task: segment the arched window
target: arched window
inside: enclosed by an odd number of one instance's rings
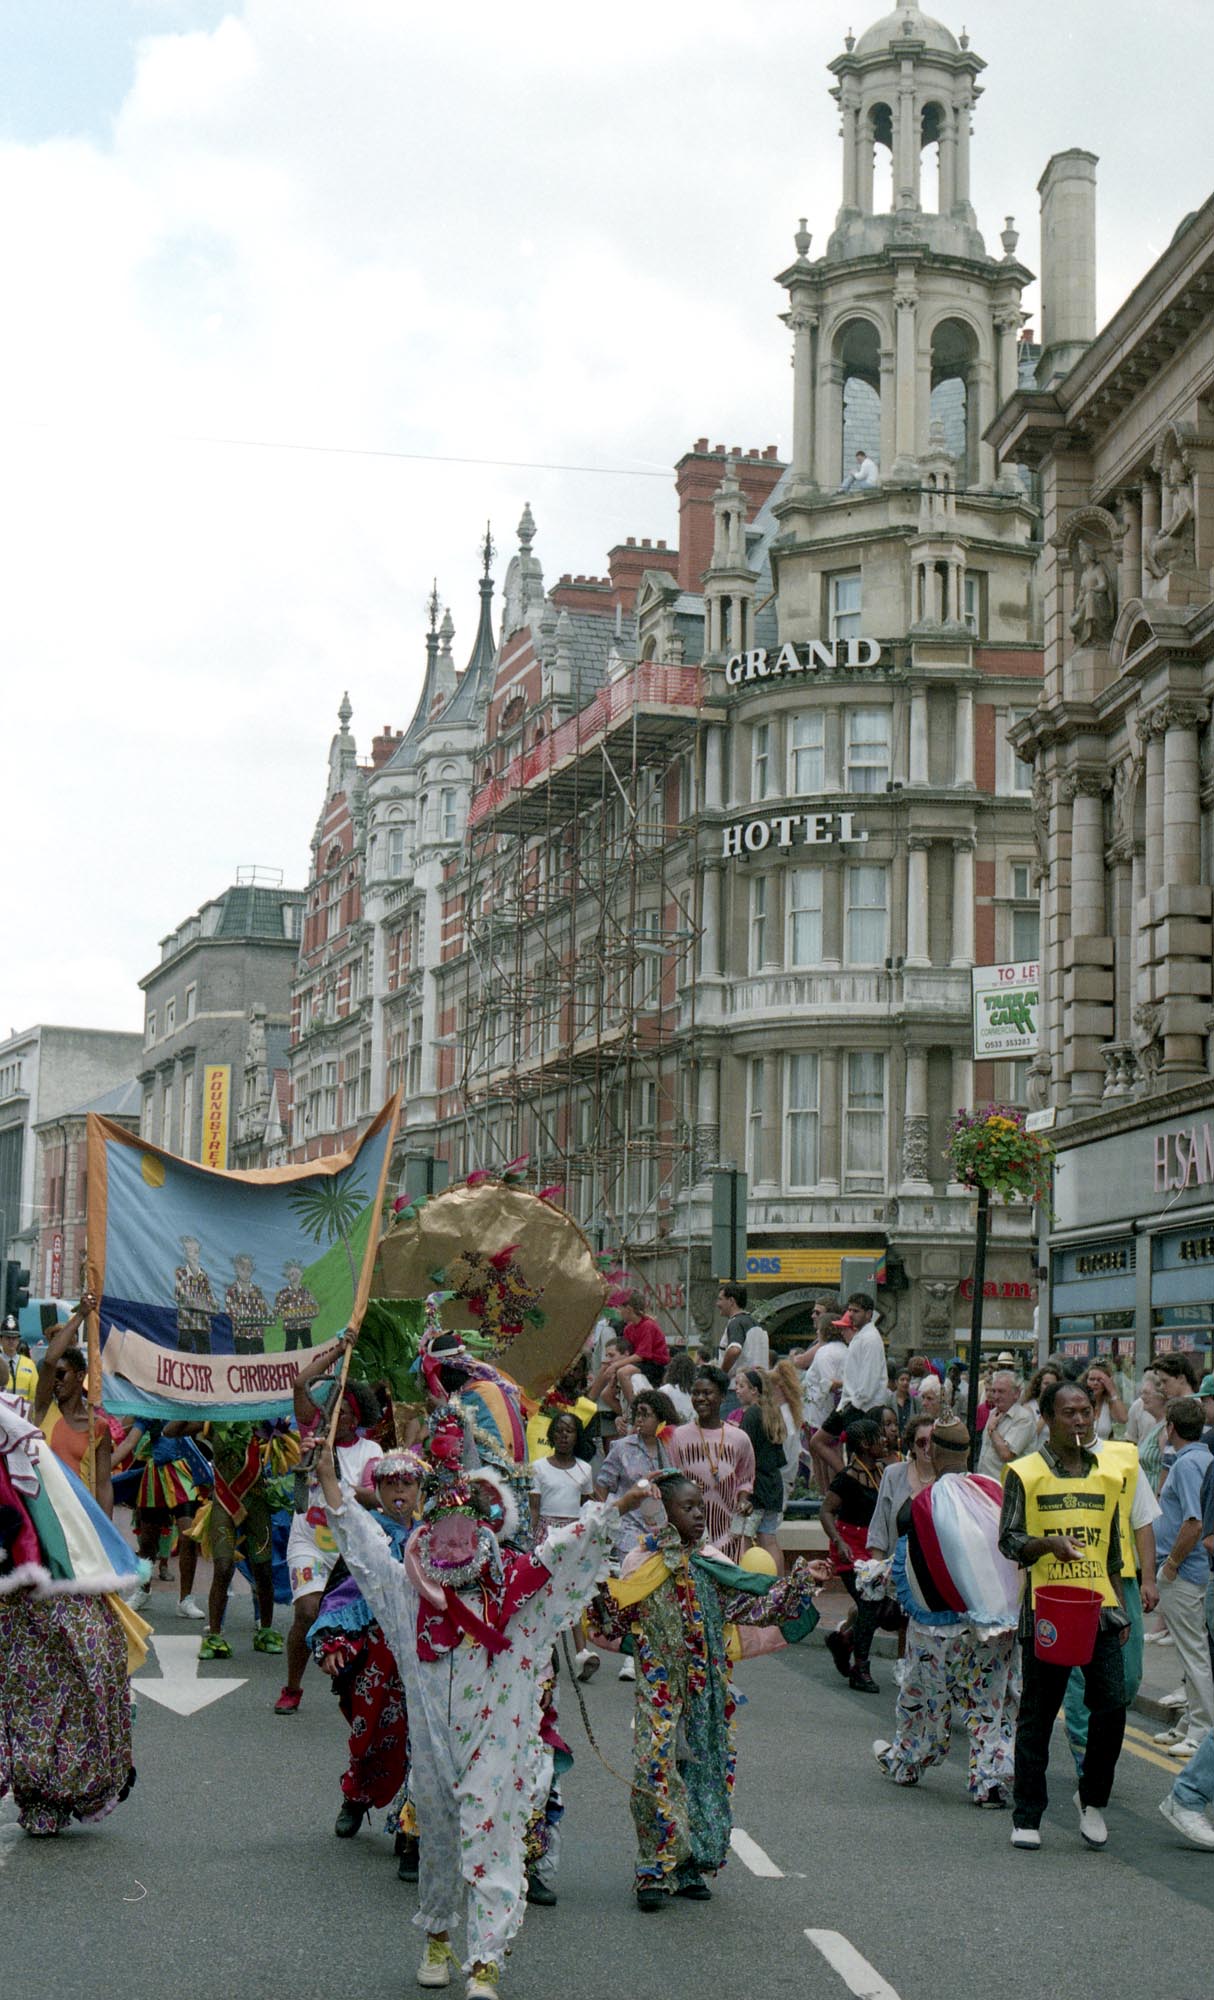
[[[946,127],[947,112],[939,103],[930,103],[924,106],[921,117],[920,140],[920,207],[925,213],[943,213],[942,198],[944,188],[941,173],[941,143]]]
[[[856,319],[845,324],[836,341],[836,358],[842,377],[842,430],[839,459],[840,477],[853,471],[856,452],[863,449],[879,466],[881,446],[881,398],[880,343],[877,328],[868,320]]]
[[[932,330],[930,419],[942,427],[946,450],[958,461],[958,486],[973,484],[977,479],[978,455],[977,338],[972,328],[959,318],[945,318]]]
[[[869,136],[869,145],[861,160],[861,172],[868,185],[862,187],[861,207],[867,212],[877,214],[893,213],[894,203],[893,144],[893,115],[890,105],[878,101],[869,108],[866,119]]]

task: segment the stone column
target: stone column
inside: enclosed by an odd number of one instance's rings
[[[1141,514],[1140,533],[1142,550],[1148,550],[1160,527],[1160,489],[1157,475],[1148,472],[1143,478],[1141,490]],[[1134,595],[1145,595],[1146,580],[1145,571],[1140,567],[1139,583]]]
[[[954,123],[946,110],[942,120],[938,147],[939,153],[938,208],[940,215],[949,215],[956,197],[956,135]]]
[[[787,318],[794,335],[794,387],[792,480],[795,485],[810,486],[814,484],[814,420],[813,334],[818,322],[818,316],[798,303]]]
[[[1145,889],[1148,896],[1160,888],[1164,881],[1164,753],[1163,738],[1154,726],[1154,717],[1148,716],[1140,720],[1140,729],[1145,736],[1145,812],[1146,846]]]
[[[1145,844],[1135,840],[1132,851],[1131,866],[1131,932],[1134,968],[1133,979],[1133,1007],[1149,999],[1152,931],[1138,920],[1139,909],[1146,894],[1146,867]]]
[[[822,970],[839,971],[843,961],[843,867],[837,863],[828,862],[823,865]]]
[[[916,321],[917,295],[913,285],[902,278],[895,292],[894,301],[896,316],[895,377],[895,448],[894,473],[911,474],[917,446],[915,435],[916,345]]]
[[[997,401],[1000,407],[1008,401],[1018,387],[1018,340],[1021,321],[1020,307],[1007,306],[996,313],[994,320],[998,341],[998,382]]]
[[[842,207],[854,209],[858,206],[859,172],[859,104],[849,96],[845,96],[842,101],[843,135],[843,180]]]
[[[843,791],[843,780],[842,709],[836,705],[831,705],[826,708],[824,717],[823,788],[826,795]]]
[[[819,486],[833,492],[842,479],[843,381],[842,366],[836,361],[824,359],[820,352],[818,363],[819,371],[815,407],[819,421],[816,426],[817,480]]]
[[[1072,801],[1071,858],[1071,933],[1074,938],[1102,936],[1106,934],[1103,817],[1104,773],[1073,771],[1064,780],[1063,797]]]
[[[981,487],[989,487],[995,482],[995,456],[993,446],[987,441],[986,433],[995,416],[994,374],[991,362],[980,358],[974,363],[970,387],[977,400],[977,429],[976,464],[973,475]]]
[[[906,1054],[904,1113],[902,1150],[902,1180],[906,1192],[919,1192],[932,1181],[929,1169],[928,1058],[926,1049],[908,1048]]]
[[[928,871],[929,840],[912,835],[908,842],[906,947],[906,963],[909,968],[925,968],[931,965],[929,930]]]
[[[697,1180],[703,1180],[709,1167],[720,1161],[720,1064],[718,1060],[700,1058],[698,1079],[696,1142],[695,1147]]]
[[[1194,885],[1200,882],[1201,860],[1201,820],[1198,728],[1209,714],[1203,705],[1166,699],[1159,716],[1164,726],[1163,749],[1163,880],[1169,887]]]
[[[910,713],[908,781],[910,785],[926,785],[928,781],[928,697],[926,688],[919,687],[912,689]]]
[[[700,974],[703,979],[717,979],[722,973],[721,941],[724,870],[722,866],[711,866],[704,870],[703,878],[700,950]]]
[[[971,106],[968,98],[957,107],[956,116],[957,141],[955,206],[969,208],[970,204],[970,124]]]
[[[957,1109],[971,1109],[973,1102],[973,1060],[967,1049],[955,1048],[952,1052],[953,1101],[949,1108],[950,1114]]]
[[[711,725],[706,732],[705,749],[704,804],[707,810],[720,810],[724,804],[724,731],[720,726]]]
[[[960,787],[974,788],[974,703],[972,689],[958,688],[956,693],[954,759],[954,784]]]
[[[1121,497],[1121,508],[1123,527],[1119,569],[1119,601],[1121,606],[1142,595],[1142,505],[1139,493],[1128,489]]]
[[[962,837],[953,840],[953,915],[951,965],[955,968],[969,968],[974,962],[975,843],[972,837]]]
[[[870,116],[860,112],[857,119],[857,191],[858,205],[862,213],[871,214],[873,210],[874,190],[874,144]]]
[[[840,1065],[841,1057],[836,1049],[823,1049],[820,1053],[820,1097],[819,1102],[820,1124],[819,1175],[820,1184],[824,1193],[838,1193],[841,1175]]]

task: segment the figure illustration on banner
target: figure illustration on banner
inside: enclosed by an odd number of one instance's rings
[[[174,1270],[174,1298],[177,1310],[177,1347],[180,1352],[211,1353],[212,1320],[220,1309],[212,1290],[209,1278],[201,1265],[201,1244],[194,1236],[182,1236],[181,1246],[186,1262]]]
[[[274,1317],[282,1323],[284,1334],[284,1345],[287,1349],[310,1348],[312,1344],[312,1324],[320,1310],[319,1302],[311,1290],[304,1284],[302,1266],[298,1261],[288,1259],[283,1269],[285,1283],[276,1294],[274,1301]]]
[[[225,1306],[232,1324],[233,1346],[235,1354],[263,1353],[265,1349],[265,1332],[273,1316],[269,1303],[260,1287],[253,1282],[254,1260],[246,1253],[236,1253],[232,1260],[235,1279],[225,1291]]]

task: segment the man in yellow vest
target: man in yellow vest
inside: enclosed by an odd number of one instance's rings
[[[1119,1509],[1119,1530],[1123,1564],[1122,1593],[1130,1630],[1122,1654],[1127,1709],[1132,1705],[1142,1682],[1144,1659],[1144,1612],[1154,1611],[1158,1604],[1154,1524],[1162,1512],[1148,1478],[1140,1469],[1137,1445],[1127,1441],[1100,1438],[1093,1433],[1084,1442],[1105,1467],[1112,1467],[1121,1477],[1122,1491]],[[1082,1669],[1071,1671],[1063,1711],[1066,1730],[1077,1767],[1081,1771],[1086,1750],[1089,1719],[1084,1695]]]
[[[22,1397],[27,1404],[32,1403],[37,1384],[37,1369],[31,1359],[20,1352],[20,1334],[17,1320],[11,1313],[5,1319],[0,1332],[0,1350],[8,1364],[9,1381],[7,1385],[11,1393]]]
[[[1043,1587],[1071,1584],[1099,1591],[1102,1605],[1094,1652],[1082,1673],[1090,1721],[1083,1769],[1074,1798],[1082,1840],[1092,1848],[1104,1848],[1108,1837],[1104,1816],[1123,1739],[1127,1704],[1122,1649],[1130,1626],[1124,1607],[1119,1509],[1122,1497],[1121,1471],[1103,1463],[1082,1443],[1093,1427],[1094,1411],[1087,1391],[1075,1383],[1049,1384],[1041,1396],[1041,1412],[1049,1428],[1046,1442],[1006,1468],[998,1546],[1006,1557],[1028,1571],[1021,1621],[1023,1686],[1014,1752],[1012,1845],[1029,1851],[1041,1848],[1040,1824],[1048,1799],[1046,1778],[1051,1731],[1066,1691],[1071,1667],[1036,1657],[1035,1597]]]

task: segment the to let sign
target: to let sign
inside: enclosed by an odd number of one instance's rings
[[[972,968],[973,1054],[976,1060],[1002,1057],[1023,1058],[1033,1055],[1037,1046],[1040,993],[1039,964],[1033,961],[1016,965],[980,966]]]

